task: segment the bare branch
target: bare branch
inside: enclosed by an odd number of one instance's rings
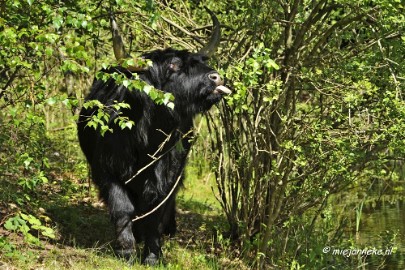
[[[167,195],[158,205],[148,212],[140,216],[138,216],[133,219],[132,218],[132,222],[134,222],[138,220],[142,219],[148,216],[153,213],[157,210],[168,200],[175,190],[178,185],[180,181],[182,176],[182,172],[181,172],[175,183],[170,191]]]

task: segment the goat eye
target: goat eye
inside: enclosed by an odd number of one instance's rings
[[[169,65],[169,69],[172,71],[176,72],[180,70],[182,66],[182,60],[180,58],[176,57],[175,57],[173,58],[172,58]]]
[[[176,72],[180,70],[180,65],[176,63],[170,63],[169,65],[169,69],[172,71]]]

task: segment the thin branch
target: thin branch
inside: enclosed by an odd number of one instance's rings
[[[3,88],[0,92],[0,97],[1,99],[4,95],[6,91],[6,90],[11,84],[17,76],[17,74],[21,69],[23,67],[19,66],[14,70],[14,71],[10,77],[9,78],[9,79]]]
[[[320,47],[324,44],[325,44],[330,35],[334,32],[337,28],[346,26],[354,22],[358,21],[366,15],[367,14],[362,13],[354,17],[350,17],[350,14],[330,27],[322,36],[322,38],[318,40],[318,41],[311,51],[311,52],[307,54],[307,59],[314,56],[319,48]]]
[[[164,144],[166,144],[167,143],[169,139],[171,134],[169,134],[168,138],[165,139],[164,142],[160,145],[158,150],[152,156],[148,155],[152,158],[152,161],[140,169],[130,178],[124,183],[127,184],[130,182],[137,176],[148,168],[152,165],[159,160],[177,146],[176,145],[176,144],[168,149],[168,150],[159,156],[157,157],[154,155],[158,154],[156,153],[163,149]],[[191,133],[194,131],[191,129],[180,138],[179,141],[185,138]]]
[[[138,220],[142,219],[148,216],[158,210],[170,197],[178,185],[182,176],[183,170],[185,169],[183,169],[176,181],[170,192],[168,194],[157,206],[148,212],[140,216],[138,216],[133,219],[132,218],[132,222],[134,222]]]
[[[395,85],[396,91],[396,98],[398,99],[401,95],[400,86],[399,88],[400,83],[398,82],[397,77],[392,67],[392,63],[398,64],[384,56],[384,49],[381,42],[381,39],[378,39],[377,42],[379,49],[383,58],[386,62],[389,70],[393,79]],[[373,26],[371,28],[374,33],[376,33],[376,31]]]
[[[304,40],[304,37],[310,28],[326,14],[328,13],[330,9],[334,9],[337,5],[332,5],[327,8],[323,8],[322,6],[326,4],[327,0],[323,0],[319,2],[318,2],[316,6],[313,9],[307,19],[299,30],[297,36],[296,36],[293,44],[292,45],[292,50],[297,51],[298,51],[299,46],[300,47]]]

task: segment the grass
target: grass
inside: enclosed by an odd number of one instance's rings
[[[54,160],[48,175],[49,183],[42,185],[34,191],[23,192],[17,183],[18,178],[17,174],[0,178],[0,182],[2,189],[0,196],[0,269],[79,269],[149,269],[136,261],[133,266],[115,256],[111,247],[114,241],[113,227],[110,223],[106,207],[99,201],[96,188],[88,183],[86,169],[82,156],[75,160],[62,161],[65,157],[58,154]],[[221,233],[226,230],[226,222],[211,187],[215,184],[211,174],[199,174],[191,161],[186,174],[184,186],[178,195],[177,203],[178,215],[178,234],[172,239],[165,238],[163,247],[164,257],[163,264],[155,269],[243,269],[247,268],[237,256],[238,252],[229,243],[221,237]],[[39,218],[43,223],[55,230],[57,238],[53,239],[38,236],[39,232],[29,231],[40,238],[40,244],[30,244],[25,241],[21,232],[6,230],[3,225],[9,217],[19,211],[32,214]],[[16,199],[21,197],[25,192],[29,198],[22,199],[19,203],[14,203]],[[68,157],[74,156],[71,152],[77,150],[68,150]]]

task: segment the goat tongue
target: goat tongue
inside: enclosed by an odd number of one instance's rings
[[[224,94],[228,95],[232,93],[232,91],[228,88],[222,85],[218,85],[220,86],[217,86],[215,90],[214,91],[214,92],[222,94]]]

